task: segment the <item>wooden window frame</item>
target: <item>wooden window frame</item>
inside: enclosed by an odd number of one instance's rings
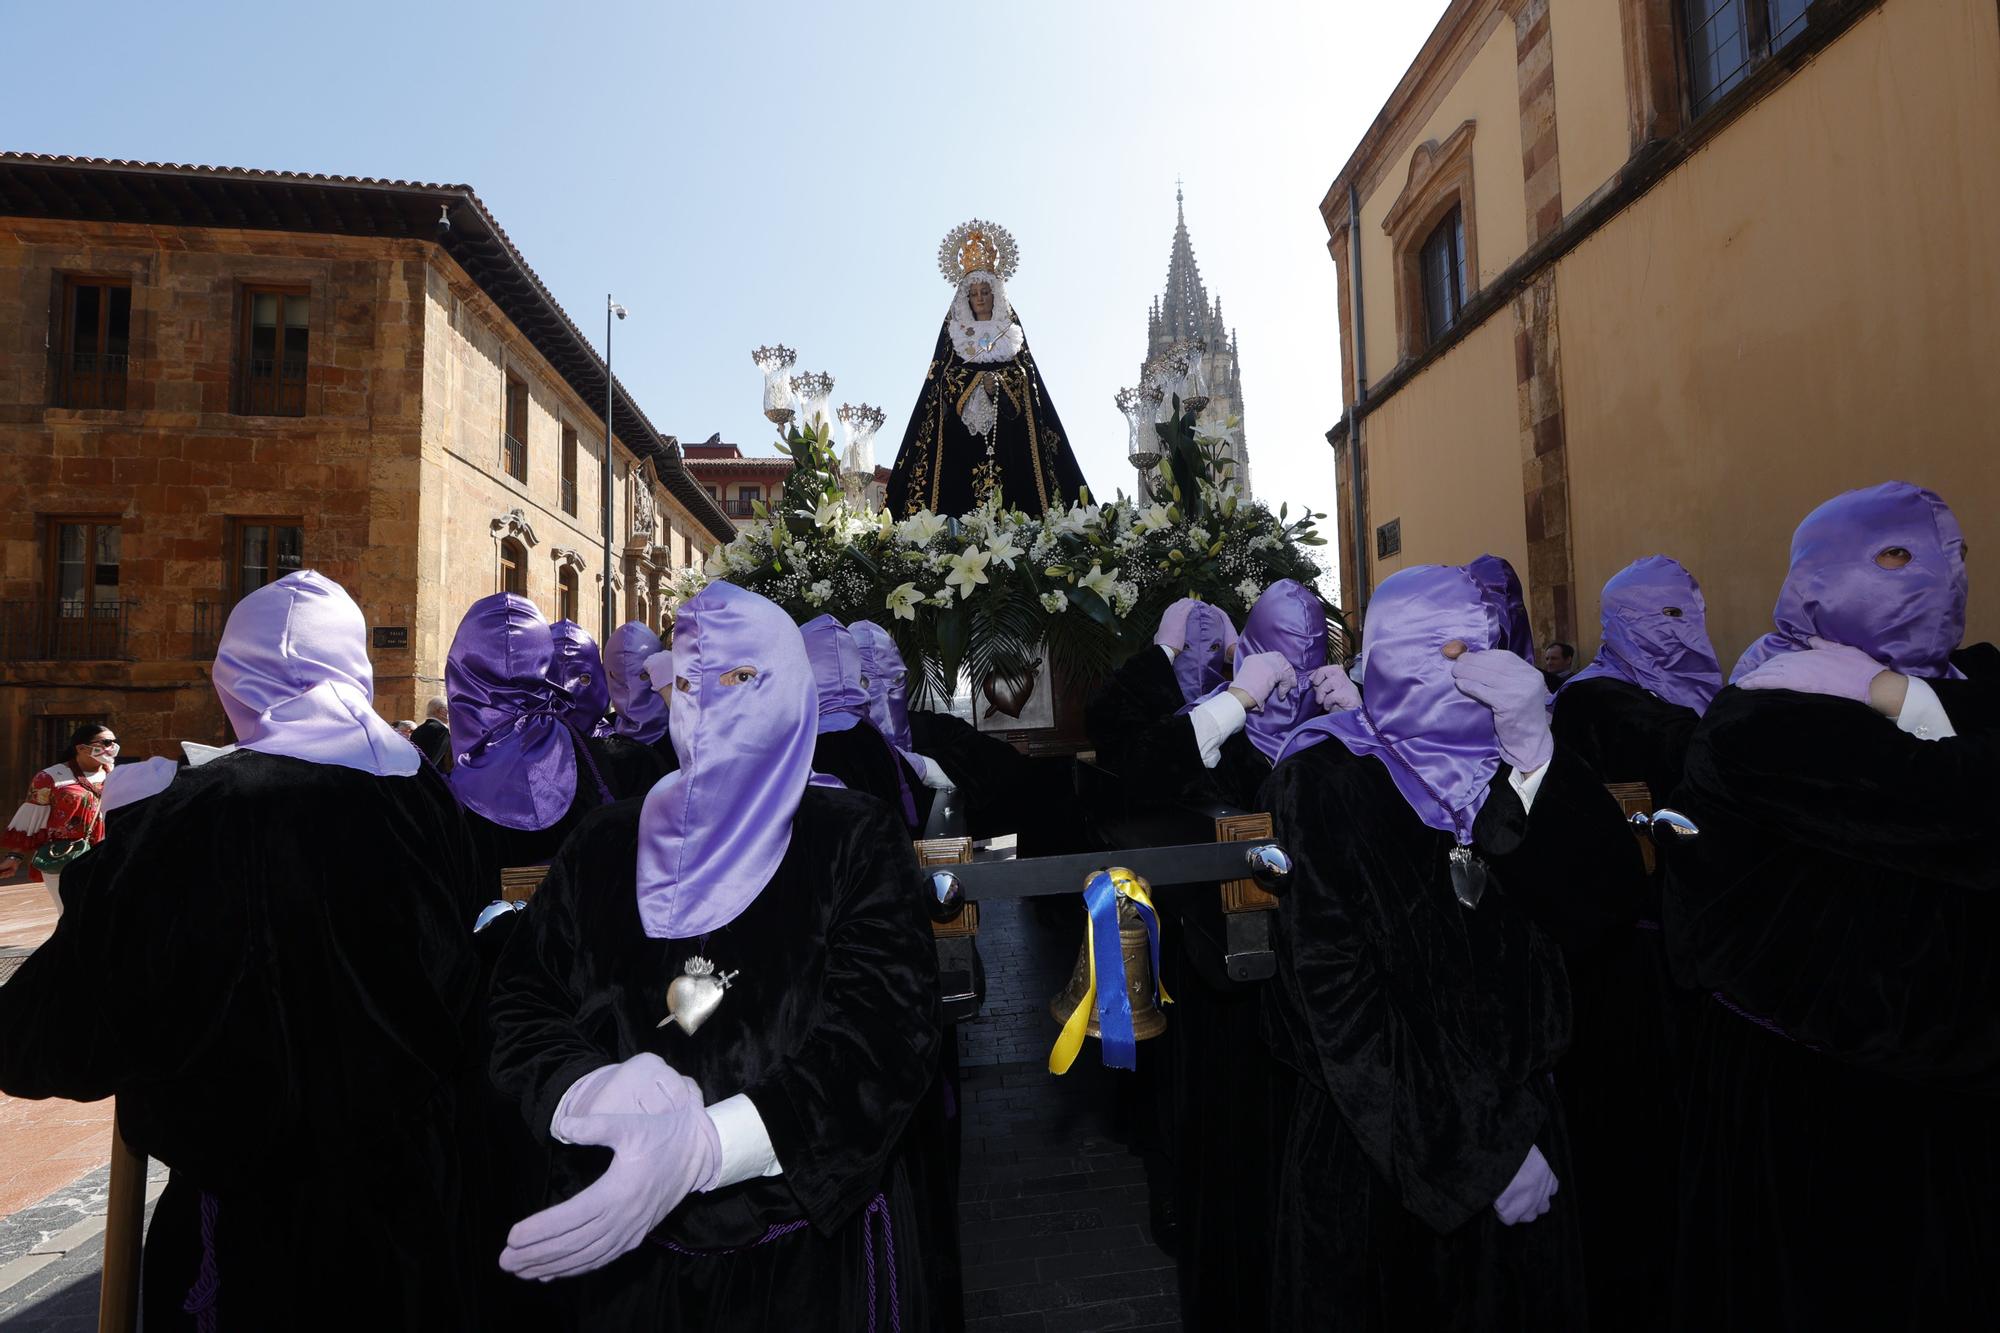
[[[311,381],[310,354],[316,340],[312,325],[313,293],[310,283],[247,283],[240,287],[237,344],[238,357],[236,415],[275,417],[302,417],[307,415],[307,390]],[[258,378],[253,374],[254,298],[263,295],[275,296],[279,302],[269,402],[259,406],[254,399]],[[283,373],[285,336],[284,301],[300,296],[308,302],[306,333],[308,357],[301,377],[296,381],[297,411],[284,410],[287,381]]]
[[[1464,242],[1464,219],[1462,209],[1455,207],[1446,213],[1418,245],[1420,295],[1427,346],[1442,340],[1462,321],[1465,308],[1468,278]],[[1431,303],[1432,292],[1427,272],[1431,247],[1441,236],[1448,265],[1443,275],[1450,290],[1442,294],[1449,298],[1449,312],[1441,312]]]
[[[55,406],[68,409],[122,410],[126,407],[134,311],[132,304],[133,281],[130,275],[77,273],[62,275],[56,347]],[[72,345],[78,292],[88,287],[102,291],[96,357],[108,358],[110,291],[123,290],[127,293],[127,319],[125,364],[117,368],[113,393],[112,378],[101,363],[87,379],[93,386],[93,401],[78,403],[76,389],[81,379],[74,370]]]
[[[560,492],[560,500],[563,512],[573,517],[579,515],[580,449],[579,432],[573,424],[562,422],[560,429]]]
[[[302,517],[293,515],[279,516],[231,515],[226,522],[226,545],[224,554],[228,600],[231,607],[247,594],[243,586],[242,540],[245,529],[260,526],[268,529],[295,528],[299,530],[300,568],[306,568],[304,554],[306,525]],[[267,535],[266,568],[273,573],[267,584],[284,575],[275,571],[275,533]]]
[[[1472,149],[1477,123],[1469,119],[1443,141],[1430,140],[1413,150],[1405,186],[1381,224],[1391,246],[1395,277],[1395,300],[1399,362],[1419,356],[1431,345],[1422,288],[1421,253],[1424,243],[1455,206],[1463,218],[1463,262],[1466,281],[1461,304],[1470,304],[1480,289]]]
[[[504,372],[503,413],[500,447],[502,470],[508,477],[525,486],[527,481],[529,465],[528,433],[532,407],[532,393],[525,377],[508,370]],[[516,435],[513,407],[517,388],[519,393],[520,410],[519,419],[520,433]]]
[[[123,578],[122,514],[63,513],[45,516],[45,579],[42,606],[45,616],[41,632],[42,644],[35,653],[59,660],[106,660],[123,655],[125,590]],[[64,617],[60,581],[60,529],[72,525],[84,526],[86,533],[84,546],[86,575],[83,585],[83,614],[79,617]],[[96,600],[95,557],[98,530],[108,527],[120,530],[120,579],[117,594],[107,603]],[[77,632],[60,628],[66,621],[79,625],[83,649],[69,652],[57,647],[62,643],[75,644]],[[116,609],[106,618],[96,610],[102,604]]]
[[[557,619],[581,623],[577,619],[581,606],[581,580],[575,567],[565,565],[558,568],[556,577],[557,591]]]
[[[528,551],[526,543],[512,536],[504,536],[499,539],[496,571],[498,592],[528,596]],[[510,569],[517,575],[518,587],[510,587],[508,574]]]

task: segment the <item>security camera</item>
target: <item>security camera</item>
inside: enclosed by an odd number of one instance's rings
[[[441,238],[449,234],[452,226],[449,216],[449,209],[448,205],[441,204],[439,217],[436,223],[436,234]]]

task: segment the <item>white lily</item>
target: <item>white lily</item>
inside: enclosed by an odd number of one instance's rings
[[[1111,600],[1119,571],[1116,567],[1106,574],[1098,563],[1093,563],[1089,572],[1077,581],[1079,587],[1095,593],[1108,604]]]
[[[1149,532],[1170,526],[1172,522],[1167,506],[1160,504],[1154,504],[1142,511],[1133,523],[1133,530],[1142,533]]]
[[[926,546],[947,527],[945,519],[928,510],[921,510],[896,524],[896,536],[906,544],[916,547]]]
[[[1011,533],[996,532],[987,543],[985,554],[990,562],[1012,570],[1015,559],[1025,553],[1022,547],[1015,544]]]
[[[894,618],[915,620],[915,607],[924,600],[924,595],[918,592],[913,582],[904,582],[889,592],[885,600],[885,607],[893,612]]]
[[[945,580],[946,588],[956,587],[960,598],[968,597],[974,586],[989,582],[985,570],[989,558],[987,551],[974,547],[950,559],[950,572]]]

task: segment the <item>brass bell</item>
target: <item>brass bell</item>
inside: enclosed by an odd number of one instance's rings
[[[1138,1041],[1156,1037],[1165,1031],[1168,1021],[1155,1003],[1156,988],[1152,970],[1148,932],[1134,905],[1122,897],[1118,903],[1120,945],[1135,1037]],[[1090,983],[1089,937],[1081,941],[1071,979],[1050,1001],[1050,1010],[1058,1025],[1066,1024],[1083,1000]],[[1089,1015],[1086,1034],[1095,1038],[1102,1035],[1096,1012]]]

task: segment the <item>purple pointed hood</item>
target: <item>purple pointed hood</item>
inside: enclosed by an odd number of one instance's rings
[[[551,680],[567,692],[570,699],[569,720],[584,735],[611,734],[602,724],[610,705],[610,693],[605,666],[596,639],[575,622],[561,619],[550,626],[554,652],[550,673]]]
[[[868,720],[869,692],[863,681],[864,676],[860,646],[849,630],[831,615],[822,615],[799,627],[812,667],[818,699],[818,731],[822,733],[844,731]]]
[[[1173,668],[1185,701],[1191,703],[1206,697],[1228,681],[1231,653],[1237,639],[1236,630],[1224,610],[1210,603],[1199,603],[1190,609],[1186,625],[1185,648],[1174,657]]]
[[[1776,653],[1804,650],[1814,636],[1862,650],[1889,668],[1906,675],[1938,679],[1956,674],[1948,659],[1963,639],[1968,591],[1963,538],[1956,516],[1935,492],[1899,481],[1844,493],[1817,507],[1799,526],[1792,540],[1790,569],[1774,609],[1775,630],[1750,646],[1730,674],[1733,683]],[[1884,569],[1875,558],[1893,546],[1909,551],[1909,562],[1899,569]]]
[[[1260,709],[1248,710],[1244,731],[1258,750],[1275,763],[1291,730],[1322,712],[1308,678],[1312,670],[1327,663],[1326,612],[1317,595],[1294,579],[1282,579],[1268,586],[1249,612],[1237,643],[1234,666],[1237,671],[1248,657],[1265,652],[1279,652],[1293,668],[1297,679],[1291,692],[1273,692]],[[1227,688],[1225,683],[1208,692],[1197,704]],[[1180,711],[1189,712],[1196,704],[1191,704]]]
[[[1471,560],[1465,567],[1496,614],[1500,628],[1500,640],[1496,646],[1515,653],[1530,663],[1539,667],[1522,583],[1515,568],[1504,558],[1488,553]]]
[[[644,800],[638,835],[636,887],[642,928],[651,938],[684,939],[718,929],[738,917],[763,890],[785,855],[804,788],[812,776],[818,697],[803,638],[783,609],[738,585],[717,581],[683,603],[676,618],[674,660],[677,679],[672,740],[682,767],[655,784]],[[747,666],[756,674],[738,685],[722,685],[722,676]]]
[[[668,703],[654,690],[645,670],[646,659],[663,651],[663,644],[651,627],[633,620],[614,629],[604,653],[604,666],[611,703],[616,711],[613,727],[614,733],[649,745],[668,733]]]
[[[364,614],[342,587],[314,570],[294,572],[247,595],[231,610],[219,643],[211,679],[241,748],[351,768],[381,776],[414,775],[422,756],[372,707],[373,669],[366,652],[367,630]]]
[[[550,628],[532,603],[517,594],[497,593],[475,602],[462,620],[446,658],[445,677],[454,765],[448,781],[465,806],[502,826],[522,830],[544,830],[563,818],[574,800],[577,778],[576,740],[566,719],[572,705],[565,691],[549,679],[555,649]]]
[[[914,750],[907,706],[907,667],[890,633],[876,623],[864,620],[854,622],[847,627],[861,651],[863,672],[868,684],[870,720],[898,750]]]
[[[1612,577],[1603,588],[1601,609],[1602,643],[1593,662],[1563,684],[1564,691],[1582,681],[1595,678],[1619,679],[1644,689],[1668,703],[1703,713],[1723,684],[1719,664],[1706,629],[1705,604],[1698,582],[1678,561],[1657,554],[1639,559]]]
[[[1283,752],[1288,756],[1332,736],[1357,756],[1373,757],[1385,766],[1401,795],[1425,825],[1452,834],[1461,845],[1471,843],[1473,825],[1501,763],[1492,712],[1458,690],[1443,646],[1456,638],[1475,651],[1501,647],[1501,628],[1496,607],[1466,567],[1412,566],[1390,576],[1374,591],[1364,624],[1367,649],[1361,707],[1317,718],[1291,735]]]

